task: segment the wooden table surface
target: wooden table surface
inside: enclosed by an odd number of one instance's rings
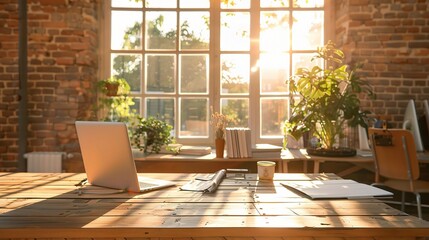
[[[280,181],[337,179],[335,174],[276,174],[274,181],[257,181],[255,174],[247,174],[245,179],[236,179],[230,176],[224,180],[215,193],[207,193],[180,191],[178,187],[194,178],[196,174],[143,174],[141,175],[175,181],[178,186],[141,194],[131,193],[115,193],[111,190],[94,186],[86,186],[80,196],[77,189],[74,185],[84,178],[86,174],[58,173],[0,173],[0,239],[37,238],[59,238],[63,239],[86,238],[118,238],[155,239],[164,238],[181,240],[186,239],[252,240],[259,239],[281,240],[296,239],[360,239],[414,239],[429,236],[429,223],[390,207],[376,199],[336,200],[311,200],[287,189],[280,185]]]
[[[372,153],[369,151],[363,151],[367,156],[361,156],[359,152],[355,156],[345,157],[333,157],[321,156],[309,155],[305,149],[287,149],[282,151],[281,158],[286,161],[295,161],[300,160],[304,161],[304,172],[308,171],[307,170],[307,161],[313,161],[313,173],[320,173],[320,164],[326,162],[340,162],[349,163],[353,164],[353,166],[336,174],[342,177],[346,176],[350,174],[363,168],[368,169],[372,171],[374,166],[374,159],[372,155],[367,155]],[[419,162],[423,164],[429,164],[429,152],[418,152],[417,155]],[[283,164],[284,172],[287,172],[287,163],[283,163]]]

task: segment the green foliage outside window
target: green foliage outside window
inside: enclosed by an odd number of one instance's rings
[[[176,63],[171,61],[169,55],[149,55],[145,62],[152,67],[146,71],[146,91],[151,92],[159,92],[170,93],[174,91],[173,87],[175,86],[173,82],[174,70]],[[207,71],[206,58],[201,55],[196,56],[192,55],[186,58],[186,62],[182,62],[182,81],[182,91],[189,93],[198,93],[205,92],[208,87],[203,76]],[[132,91],[140,91],[141,85],[141,61],[135,54],[120,54],[113,58],[113,68],[118,78],[126,79],[130,86]],[[163,49],[169,46],[171,42],[175,40],[177,34],[173,31],[165,32],[160,31],[165,20],[162,15],[152,21],[148,22],[147,39],[151,39],[150,43],[155,45],[149,45],[148,49]],[[204,40],[197,37],[195,33],[189,30],[189,22],[184,22],[181,26],[181,36],[182,48],[189,49],[209,48],[208,44]],[[248,125],[248,117],[247,110],[248,106],[242,107],[243,101],[232,101],[221,109],[223,112],[240,122],[238,125],[244,127]],[[232,92],[241,93],[248,91],[248,83],[241,83],[242,79],[237,76],[232,76],[228,74],[230,68],[227,64],[223,64],[222,69],[224,73],[222,79],[225,88],[235,90]],[[141,34],[142,24],[137,22],[125,32],[123,49],[134,49],[138,46],[141,46]],[[196,117],[200,120],[207,120],[206,111],[199,111]],[[209,18],[204,20],[209,28]],[[186,116],[186,111],[179,114]],[[202,106],[195,105],[196,109]]]

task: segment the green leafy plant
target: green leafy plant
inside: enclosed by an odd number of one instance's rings
[[[366,116],[369,112],[360,110],[360,97],[367,96],[374,98],[375,96],[369,83],[361,79],[357,74],[356,70],[362,67],[362,63],[351,68],[347,65],[343,63],[344,53],[340,50],[336,48],[334,43],[329,41],[325,46],[319,49],[312,61],[319,59],[323,60],[325,68],[317,66],[310,68],[301,68],[297,69],[296,74],[288,80],[290,91],[293,96],[299,96],[299,100],[292,98],[292,113],[284,127],[283,132],[299,138],[305,132],[309,131],[317,137],[325,148],[333,150],[337,139],[341,139],[344,135],[343,128],[347,123],[350,127],[360,125],[366,128]]]
[[[132,127],[132,141],[135,146],[146,153],[150,152],[159,153],[163,146],[168,146],[168,144],[173,143],[175,139],[171,135],[171,131],[173,127],[165,122],[154,117],[151,116],[147,118],[138,117],[134,127]]]
[[[130,87],[126,80],[121,78],[112,77],[102,80],[97,83],[98,101],[98,109],[101,115],[100,118],[105,121],[115,121],[128,122],[135,117],[135,111],[130,108],[135,104],[131,96],[129,96],[130,92]]]

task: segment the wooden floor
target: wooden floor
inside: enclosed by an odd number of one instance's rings
[[[280,185],[281,181],[338,179],[334,174],[276,174],[274,182],[258,181],[254,174],[247,175],[246,179],[226,178],[215,193],[208,193],[180,191],[179,187],[195,177],[195,174],[143,174],[147,176],[175,181],[178,186],[142,194],[128,193],[115,193],[108,189],[92,186],[86,186],[81,195],[74,184],[85,178],[85,174],[56,174],[0,173],[0,239],[99,239],[192,240],[196,239],[217,240],[287,240],[304,239],[321,240],[342,239],[346,240],[417,239],[425,239],[429,234],[429,222],[410,216],[375,199],[345,200],[311,200],[287,189]]]

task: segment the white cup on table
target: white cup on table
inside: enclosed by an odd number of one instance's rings
[[[275,167],[276,163],[271,161],[258,161],[257,164],[258,174],[258,178],[261,180],[273,180],[275,169]]]

